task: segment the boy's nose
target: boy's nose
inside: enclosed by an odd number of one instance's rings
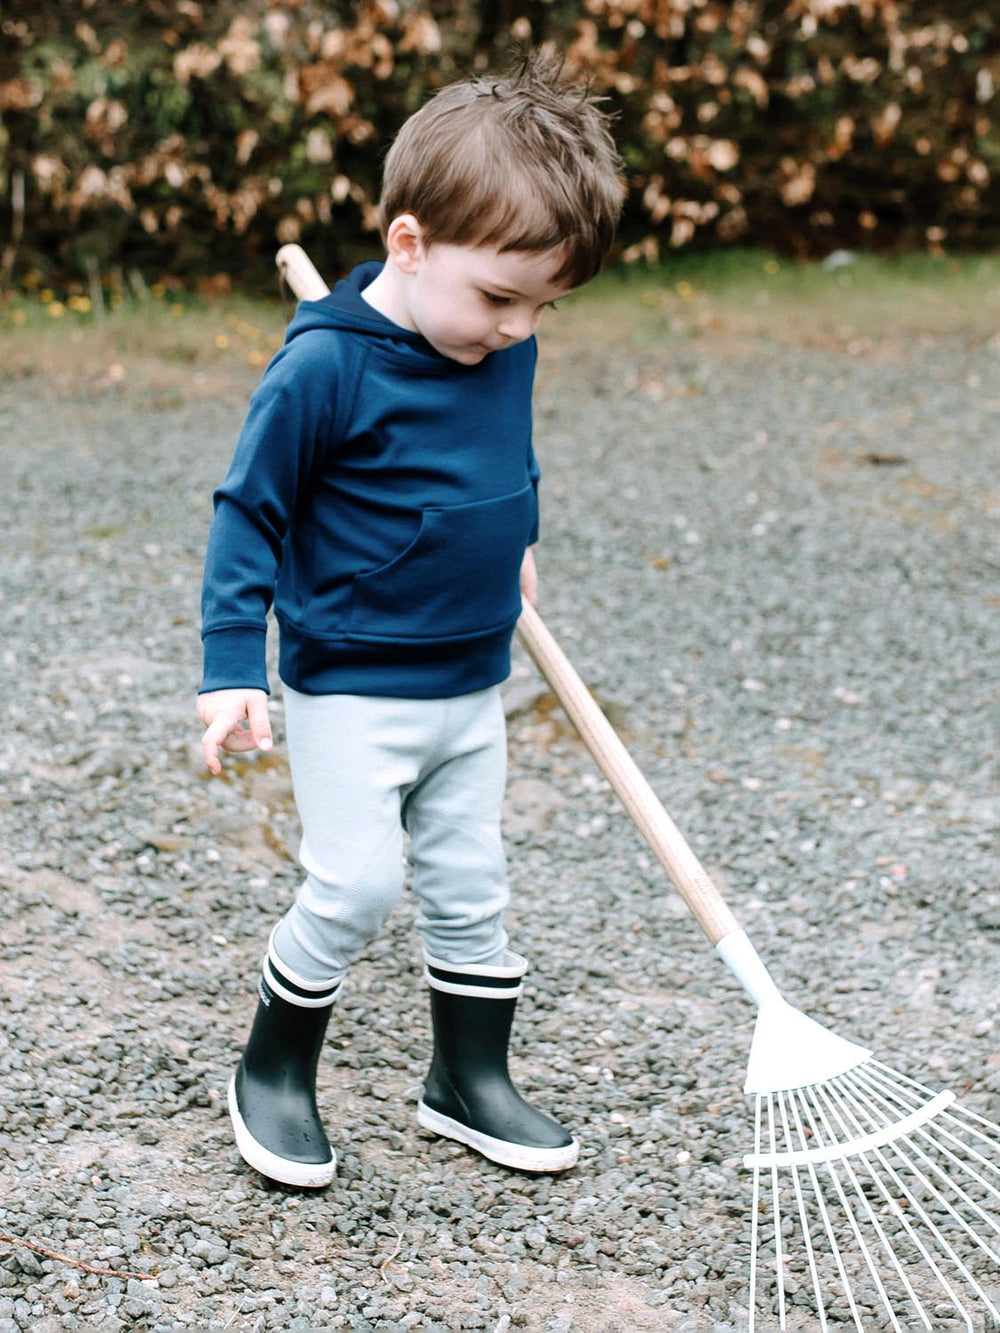
[[[528,309],[506,311],[498,326],[498,330],[503,336],[515,341],[523,340],[531,336],[538,323],[538,315],[535,311]]]

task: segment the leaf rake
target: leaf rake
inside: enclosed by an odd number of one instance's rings
[[[524,605],[518,635],[609,782],[716,951],[758,1007],[744,1088],[754,1101],[754,1149],[743,1158],[753,1180],[748,1328],[754,1331],[762,1306],[767,1327],[798,1328],[915,1329],[1000,1327],[1000,1126],[960,1107],[951,1091],[937,1092],[875,1060],[869,1050],[830,1031],[786,1001],[742,928],[534,608]],[[283,276],[299,299],[321,299],[329,289],[299,246],[283,246],[276,259]]]
[[[863,1333],[874,1328],[933,1329],[956,1319],[971,1331],[1000,1321],[1000,1127],[957,1105],[954,1093],[934,1091],[876,1061],[869,1050],[835,1034],[784,999],[751,943],[605,717],[532,606],[523,607],[518,634],[597,763],[723,961],[759,1007],[743,1091],[754,1096],[754,1150],[743,1158],[753,1177],[748,1327],[755,1329],[761,1303],[776,1311],[779,1328],[800,1327],[809,1310],[819,1330],[852,1324]]]

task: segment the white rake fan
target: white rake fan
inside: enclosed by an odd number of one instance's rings
[[[754,1150],[743,1159],[753,1178],[748,1326],[752,1333],[764,1308],[764,1326],[797,1329],[854,1327],[860,1331],[1000,1327],[1000,1126],[958,1106],[952,1092],[936,1092],[874,1060],[870,1051],[831,1032],[785,1001],[744,931],[535,610],[525,604],[518,626],[519,636],[633,821],[656,855],[712,945],[759,1008],[743,1091],[755,1097]],[[329,289],[299,246],[284,246],[277,254],[278,267],[298,298],[321,299]]]

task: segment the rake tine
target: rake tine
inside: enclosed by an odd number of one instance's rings
[[[904,1096],[912,1097],[912,1105],[918,1106],[935,1096],[933,1089],[876,1060],[868,1060],[851,1071],[852,1076],[878,1085],[904,1105]],[[964,1125],[967,1130],[993,1149],[1000,1142],[1000,1126],[957,1102],[948,1117]],[[992,1169],[1000,1175],[1000,1166],[991,1163]]]
[[[911,1167],[915,1175],[935,1201],[945,1210],[978,1247],[995,1260],[1000,1261],[1000,1253],[969,1224],[946,1194],[911,1162]],[[935,1174],[940,1176],[958,1198],[989,1227],[1000,1234],[1000,1229],[976,1201],[950,1176],[941,1170],[918,1144],[910,1138],[900,1140],[910,1145],[914,1154]],[[953,1158],[957,1165],[963,1167],[959,1159]],[[923,1136],[930,1138],[925,1131],[920,1131]],[[975,1179],[980,1179],[976,1173],[971,1172]]]
[[[784,1259],[781,1232],[780,1201],[780,1190],[777,1163],[771,1167],[771,1182],[777,1280],[778,1284],[779,1326],[781,1330],[786,1329]],[[768,1122],[770,1147],[772,1155],[777,1154],[777,1147],[774,1123],[773,1104],[769,1098],[768,1103]]]
[[[871,1179],[889,1206],[891,1212],[921,1255],[942,1288],[971,1331],[973,1327],[970,1315],[931,1252],[886,1187],[881,1177],[873,1167],[866,1152],[859,1155]],[[922,1204],[887,1160],[879,1147],[874,1152],[896,1186],[908,1200],[939,1247],[954,1264],[979,1297],[984,1300],[992,1312],[993,1308],[981,1288]],[[855,1127],[855,1133],[864,1131],[864,1126],[858,1118],[855,1107],[845,1104],[841,1091],[833,1090],[833,1095]],[[912,1288],[900,1269],[895,1254],[890,1248],[891,1256],[900,1276],[912,1297]],[[943,1196],[941,1200],[951,1216],[961,1223],[963,1219]],[[937,1193],[921,1173],[914,1168],[915,1173],[933,1195]],[[902,1141],[907,1143],[911,1140],[906,1136]]]
[[[1000,1135],[996,1124],[987,1120],[967,1107],[960,1107],[964,1117],[986,1127],[991,1133],[987,1135],[978,1130],[972,1124],[967,1127],[969,1132],[982,1139],[991,1146],[996,1146],[1000,1141]],[[995,1171],[1000,1175],[1000,1166],[991,1165]]]
[[[760,1165],[755,1163],[753,1170],[753,1203],[751,1217],[751,1253],[750,1251],[748,1333],[755,1333],[755,1324],[759,1214],[760,1180]],[[756,1096],[755,1101],[754,1128],[754,1154],[759,1163],[761,1144],[761,1096]]]
[[[954,1121],[967,1133],[973,1135],[988,1147],[994,1150],[1000,1147],[1000,1126],[967,1107],[956,1104],[953,1109],[940,1118]],[[882,1063],[872,1059],[857,1067],[853,1073],[871,1078],[879,1077],[883,1085],[900,1093],[904,1090],[899,1084],[915,1090],[917,1103],[932,1098],[934,1094],[932,1089],[906,1075],[893,1070]],[[983,1159],[984,1165],[993,1173],[1000,1176],[1000,1163]],[[977,1127],[982,1125],[987,1133]]]
[[[928,1139],[935,1148],[939,1148],[941,1153],[959,1169],[969,1173],[991,1195],[1000,1201],[1000,1191],[974,1168],[945,1146],[943,1139],[953,1143],[960,1152],[965,1154],[986,1170],[1000,1177],[1000,1168],[991,1162],[966,1141],[942,1126],[938,1126],[940,1137],[933,1136],[927,1129],[923,1129],[923,1137]],[[949,1112],[942,1115],[939,1120],[948,1121],[953,1121],[968,1133],[973,1134],[991,1146],[995,1146],[995,1142],[973,1125],[966,1125],[954,1114]],[[1000,1225],[985,1213],[979,1214],[991,1229],[1000,1235]],[[935,1169],[943,1176],[950,1186],[955,1184],[947,1173],[941,1172],[939,1167]],[[872,1084],[873,1091],[881,1085]],[[955,1185],[955,1189],[960,1191],[959,1186]],[[861,1074],[860,1068],[856,1073]],[[982,1124],[988,1124],[987,1120]]]
[[[951,1260],[967,1283],[995,1317],[1000,1315],[974,1276],[963,1262],[943,1233],[882,1154],[881,1150],[875,1149],[876,1153],[897,1186],[912,1204],[941,1248]],[[894,1214],[920,1252],[958,1310],[962,1312],[969,1328],[973,1327],[971,1319],[960,1299],[920,1241],[905,1216],[900,1213]],[[952,1219],[981,1247],[992,1257],[997,1258],[996,1252],[988,1248],[948,1200],[930,1185],[921,1172],[914,1169],[917,1178],[928,1187],[930,1192],[942,1205]]]
[[[825,1332],[827,1324],[812,1239],[801,1186],[798,1169],[792,1167],[792,1181],[797,1203],[810,1273],[822,1330]],[[777,1093],[778,1107],[786,1143],[791,1143],[791,1136],[784,1093]],[[810,1163],[809,1169],[815,1189],[815,1177]],[[794,1108],[794,1097],[792,1103]]]
[[[899,1141],[905,1141],[919,1160],[992,1231],[1000,1236],[1000,1225],[964,1190],[955,1177],[942,1169],[912,1137],[906,1136]],[[978,1234],[962,1216],[950,1199],[918,1169],[914,1163],[910,1163],[917,1177],[930,1193],[948,1212],[979,1248],[996,1260],[1000,1260],[1000,1254],[990,1245],[985,1237]],[[995,1189],[977,1170],[923,1127],[916,1131],[920,1138],[925,1140],[960,1172],[969,1175],[990,1193],[1000,1200],[1000,1190]],[[953,1140],[964,1150],[968,1146],[947,1131],[942,1131],[945,1138]],[[972,1155],[978,1160],[980,1155],[973,1151]]]
[[[831,1159],[825,1164],[861,1254],[888,1316],[897,1333],[903,1333],[869,1247]],[[845,1156],[840,1162],[865,1210],[867,1217],[906,1290],[925,1328],[931,1330],[931,1325],[921,1304],[865,1197],[849,1160]],[[807,1090],[810,1095],[806,1110],[813,1132],[818,1142],[824,1141],[809,1104],[811,1100],[831,1142],[839,1142],[838,1137],[832,1128],[821,1101],[817,1095],[823,1091],[820,1087]]]
[[[885,1186],[881,1178],[873,1168],[866,1151],[858,1154],[859,1160],[864,1164],[869,1176],[889,1206],[890,1211],[906,1232],[956,1306],[968,1322],[968,1315],[924,1244]],[[833,1087],[827,1095],[837,1106],[838,1121],[849,1134],[865,1133],[865,1128],[859,1119],[855,1106],[846,1104],[839,1089]],[[888,1163],[878,1147],[875,1152],[897,1185],[938,1240],[949,1248],[922,1206]],[[901,1269],[894,1251],[889,1244],[888,1251],[896,1269],[912,1299],[916,1298],[908,1281]]]
[[[844,1293],[849,1305],[856,1327],[863,1329],[859,1314],[832,1223],[827,1210],[826,1203],[813,1163],[809,1161],[808,1167],[817,1204],[831,1248]],[[802,1120],[802,1115],[798,1098],[792,1093],[791,1101],[800,1143],[803,1148],[808,1147],[808,1139]],[[814,1287],[822,1328],[826,1327],[825,1309],[814,1269]]]
[[[888,1066],[876,1059],[872,1058],[866,1062],[867,1071],[873,1074],[879,1073],[894,1086],[898,1088],[902,1085],[915,1090],[921,1100],[933,1096],[933,1090],[925,1084],[907,1075]],[[995,1135],[999,1127],[993,1122],[988,1121],[973,1111],[963,1108],[965,1114],[988,1127]]]
[[[899,1142],[905,1141],[919,1160],[980,1218],[990,1230],[1000,1235],[1000,1226],[962,1187],[954,1176],[949,1174],[910,1136],[900,1136]],[[1000,1192],[973,1167],[925,1127],[921,1127],[915,1132],[962,1173],[970,1176],[988,1192],[1000,1200]],[[974,1231],[944,1193],[911,1164],[915,1173],[931,1194],[954,1218],[980,1248],[996,1260],[1000,1257],[985,1238]],[[984,1159],[961,1140],[946,1130],[942,1130],[943,1137],[955,1143],[963,1151],[967,1151],[978,1161]],[[892,1111],[892,1106],[874,1087],[871,1092]]]
[[[968,1156],[976,1161],[978,1165],[1000,1176],[1000,1170],[974,1148],[952,1133],[942,1128],[942,1133],[947,1139],[956,1143],[959,1148],[966,1152]],[[1000,1189],[993,1185],[977,1172],[973,1172],[990,1193],[1000,1200]],[[954,1120],[960,1127],[963,1123],[951,1114],[942,1118]],[[970,1126],[968,1132],[976,1133],[977,1132]],[[972,1170],[971,1166],[965,1169]]]
[[[931,1135],[926,1129],[920,1129],[920,1136],[926,1139],[946,1157],[957,1168],[969,1175],[989,1193],[1000,1200],[1000,1192],[975,1169],[968,1162],[964,1162],[960,1156]],[[926,1154],[922,1150],[918,1150],[935,1172],[939,1175],[960,1194],[964,1193],[954,1180],[931,1160],[926,1158]],[[979,1214],[990,1229],[1000,1235],[1000,1225],[996,1222],[970,1199],[970,1205]],[[972,1154],[978,1160],[980,1155]]]

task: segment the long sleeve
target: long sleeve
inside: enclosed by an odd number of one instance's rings
[[[271,606],[282,550],[295,509],[308,485],[318,452],[329,435],[335,389],[330,355],[320,356],[316,337],[329,344],[329,335],[304,334],[283,349],[272,362],[253,398],[225,480],[214,495],[215,514],[208,540],[202,598],[202,635],[204,647],[204,674],[200,692],[226,688],[268,688],[266,668],[267,613]]]

